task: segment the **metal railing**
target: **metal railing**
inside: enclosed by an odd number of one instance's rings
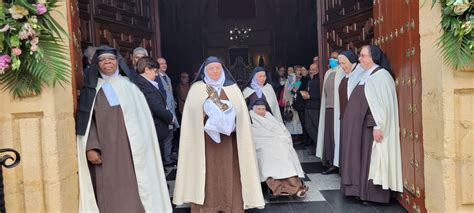
[[[4,149],[0,149],[0,213],[6,213],[5,206],[4,192],[3,175],[3,167],[8,168],[13,168],[17,166],[20,162],[20,155],[16,150],[8,148],[2,148]]]

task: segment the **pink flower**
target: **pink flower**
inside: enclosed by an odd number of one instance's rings
[[[10,26],[7,24],[2,28],[1,27],[0,32],[5,32],[9,30]]]
[[[35,52],[40,48],[36,45],[31,45],[30,50],[33,52]]]
[[[38,37],[34,37],[31,41],[32,46],[33,45],[37,45],[39,42],[39,38]]]
[[[13,48],[12,51],[13,54],[17,56],[21,55],[22,54],[22,50],[19,48]]]
[[[45,5],[41,3],[37,4],[33,6],[36,6],[36,10],[38,15],[42,15],[46,13],[47,11],[47,9]]]
[[[1,55],[0,58],[0,70],[2,71],[8,68],[9,68],[9,64],[11,61],[11,57],[8,55]]]
[[[25,23],[23,26],[23,29],[27,32],[28,36],[31,36],[32,37],[36,35],[36,33],[32,27],[29,23]]]
[[[27,32],[25,31],[20,31],[19,36],[20,39],[23,40],[27,39],[29,37]]]

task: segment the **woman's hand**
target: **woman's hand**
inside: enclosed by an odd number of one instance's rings
[[[379,143],[381,143],[383,139],[383,135],[381,130],[379,129],[374,129],[373,132],[373,136],[375,141]]]
[[[89,150],[88,152],[87,150],[86,156],[87,154],[87,159],[93,164],[98,165],[102,164],[102,159],[100,153],[96,150]]]

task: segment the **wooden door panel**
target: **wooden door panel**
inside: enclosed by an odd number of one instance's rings
[[[389,59],[395,74],[399,108],[400,134],[401,143],[404,193],[399,196],[399,200],[404,207],[411,212],[422,212],[426,211],[424,207],[423,149],[422,139],[421,112],[421,93],[420,70],[419,43],[419,31],[416,23],[419,19],[418,14],[419,1],[410,0],[406,1],[374,0],[374,15],[375,35],[373,43],[381,47],[384,51]]]
[[[320,16],[324,20],[321,26],[322,30],[322,35],[319,39],[320,47],[325,48],[320,53],[320,61],[327,61],[330,51],[338,49],[341,50],[351,49],[357,52],[360,47],[371,43],[374,37],[372,1],[370,0],[348,0],[340,1],[327,0],[323,1],[318,1],[318,7],[325,8],[320,12]]]
[[[77,96],[79,92],[78,88],[81,88],[83,84],[82,59],[82,55],[80,46],[81,42],[81,37],[79,29],[79,11],[78,4],[77,0],[66,0],[67,10],[68,27],[69,39],[69,45],[71,65],[71,82],[73,90],[74,104],[74,114],[76,113],[77,107]]]
[[[133,49],[140,46],[145,48],[154,56],[158,56],[160,52],[159,32],[158,9],[157,1],[147,0],[95,0],[89,1],[83,0],[79,0],[80,18],[82,37],[82,50],[90,45],[94,46],[98,46],[102,44],[106,44],[118,49],[125,58],[128,64],[131,64],[131,56]]]
[[[384,49],[390,61],[393,70],[395,74],[395,78],[398,96],[399,112],[400,135],[402,162],[402,166],[404,186],[405,190],[409,190],[410,185],[414,180],[413,175],[413,170],[410,166],[410,159],[413,154],[411,136],[411,119],[408,106],[410,104],[411,96],[411,90],[407,85],[406,76],[409,75],[410,70],[404,65],[406,61],[404,50],[407,48],[408,44],[405,34],[399,34],[398,30],[401,23],[408,15],[401,15],[394,17],[392,11],[400,11],[403,9],[400,1],[383,1],[387,4],[385,8],[393,8],[393,10],[387,10],[383,17],[391,17],[393,18],[386,18],[387,22],[381,25],[386,28],[385,35],[380,40],[384,43],[385,47]],[[413,199],[407,195],[401,194],[404,203],[410,203]]]
[[[402,149],[406,151],[403,160],[403,164],[406,169],[404,175],[405,178],[404,183],[404,200],[402,203],[406,209],[410,210],[415,198],[415,181],[414,158],[415,157],[413,147],[413,107],[412,98],[413,94],[412,92],[411,77],[412,73],[411,68],[411,44],[409,40],[409,29],[406,24],[406,23],[409,18],[409,11],[405,1],[400,1],[400,7],[401,11],[405,11],[397,24],[398,29],[402,36],[402,49],[401,51],[402,59],[401,63],[403,75],[401,77],[404,83],[403,87],[405,88],[404,93],[409,94],[403,100],[404,104],[403,106],[403,128],[406,129],[405,139],[403,143]]]
[[[412,99],[413,105],[413,127],[414,149],[415,181],[415,191],[416,201],[413,207],[413,211],[426,212],[425,203],[424,165],[424,159],[422,130],[421,97],[422,93],[421,88],[421,76],[420,53],[420,40],[418,20],[419,20],[419,1],[408,1],[407,4],[409,11],[410,17],[407,24],[411,30],[409,30],[410,41],[412,49],[411,56],[411,66],[412,74],[411,79],[413,95]]]

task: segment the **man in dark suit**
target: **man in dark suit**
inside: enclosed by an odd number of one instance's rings
[[[321,97],[320,82],[318,66],[315,64],[311,64],[309,72],[310,77],[306,87],[308,91],[301,93],[303,99],[306,100],[305,109],[305,127],[311,142],[309,144],[311,148],[310,155],[314,155],[315,154],[317,138],[318,138],[319,118],[320,113]]]
[[[160,145],[160,149],[163,160],[163,165],[168,166],[175,164],[172,160],[170,155],[166,155],[164,151],[165,151],[164,142],[167,137],[172,133],[173,129],[173,125],[176,121],[175,117],[167,107],[166,102],[166,96],[160,92],[158,83],[154,81],[156,77],[156,74],[159,68],[159,64],[152,57],[146,56],[137,61],[137,69],[138,75],[136,79],[136,84],[140,89],[143,93],[146,99],[153,116],[154,122]]]

